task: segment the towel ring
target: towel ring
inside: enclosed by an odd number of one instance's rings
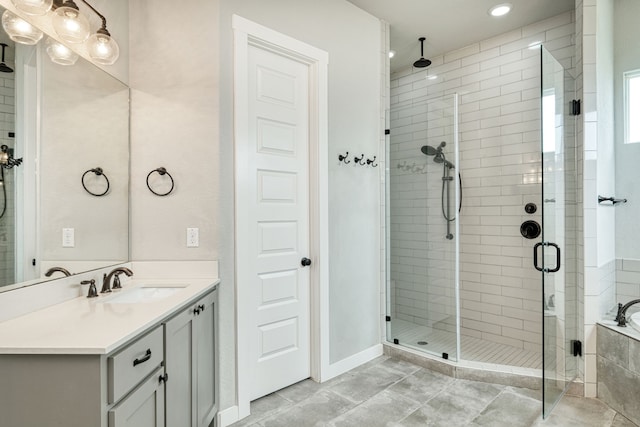
[[[170,173],[164,167],[160,167],[156,169],[155,169],[150,172],[149,173],[146,178],[146,183],[149,190],[154,194],[158,196],[166,196],[170,194],[173,190],[175,185],[174,180]],[[150,176],[155,172],[156,172],[161,176],[168,175],[171,181],[171,188],[165,193],[158,193],[152,189],[149,183],[149,180]]]
[[[95,167],[97,168],[90,169],[84,172],[82,176],[81,181],[83,187],[86,192],[94,196],[99,197],[103,196],[109,191],[110,187],[110,183],[107,177],[104,173],[102,167]],[[102,176],[106,179],[107,186],[106,190],[102,193],[95,193],[89,190],[86,186],[84,181],[86,175],[92,171],[97,176]]]

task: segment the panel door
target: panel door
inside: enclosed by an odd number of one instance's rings
[[[248,145],[247,151],[249,212],[244,212],[249,227],[246,266],[253,316],[251,350],[253,387],[251,391],[251,401],[310,376],[309,300],[309,269],[301,266],[301,258],[309,256],[309,147],[309,69],[307,65],[275,52],[250,45],[248,78],[249,116]]]

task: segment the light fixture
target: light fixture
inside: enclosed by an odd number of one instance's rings
[[[493,6],[488,12],[491,16],[495,17],[499,17],[503,16],[507,14],[511,11],[512,7],[513,6],[509,3],[504,3]]]
[[[434,80],[438,78],[438,76],[436,75],[430,75],[426,77],[429,80]]]
[[[46,51],[52,62],[62,65],[71,65],[75,64],[79,56],[73,51],[61,43],[54,39],[48,37],[46,41]]]
[[[389,58],[393,58],[395,56],[396,52],[393,50],[389,50],[388,54]]]
[[[51,8],[54,0],[12,0],[12,2],[18,10],[30,15],[45,15]]]
[[[102,22],[100,27],[95,34],[89,37],[91,31],[89,21],[80,11],[74,0],[12,0],[18,9],[28,14],[45,14],[50,9],[54,10],[51,23],[56,33],[63,42],[71,44],[77,44],[87,42],[86,49],[89,55],[94,62],[101,65],[112,65],[119,58],[119,47],[107,29],[107,19],[85,0],[81,0],[89,9],[99,16]],[[34,45],[44,36],[41,31],[13,13],[7,10],[2,17],[2,25],[11,39],[18,43]],[[46,50],[52,61],[62,65],[72,65],[77,61],[78,55],[66,46],[52,39],[48,39],[46,43]]]
[[[97,63],[103,65],[112,65],[119,58],[119,46],[111,36],[106,26],[107,24],[106,18],[90,5],[86,0],[82,0],[89,8],[101,18],[102,23],[101,28],[97,30],[95,34],[90,37],[88,43],[88,49],[90,57]]]
[[[43,32],[8,10],[6,10],[2,16],[2,25],[5,31],[14,42],[29,45],[35,45],[43,36]]]
[[[90,27],[88,19],[80,13],[79,9],[73,0],[65,0],[61,6],[56,7],[52,20],[53,27],[58,35],[63,41],[76,44],[84,42],[89,37],[90,31]]]

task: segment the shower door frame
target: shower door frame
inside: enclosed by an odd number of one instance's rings
[[[547,417],[577,377],[578,371],[574,343],[578,340],[577,255],[566,249],[577,247],[576,208],[567,212],[569,198],[577,204],[577,165],[576,112],[572,108],[575,95],[575,79],[542,45],[540,49],[541,89],[540,101],[541,105],[541,149],[542,231],[541,242],[534,246],[534,251],[542,247],[542,266],[535,265],[538,253],[534,253],[534,265],[541,273],[542,355],[543,359],[542,378],[542,418]],[[545,104],[545,96],[553,96],[552,118],[548,113],[549,105]],[[555,290],[553,308],[547,292],[549,285]],[[545,139],[545,135],[553,138],[553,146]],[[561,93],[562,99],[556,101],[556,93]],[[554,68],[546,75],[550,63]]]

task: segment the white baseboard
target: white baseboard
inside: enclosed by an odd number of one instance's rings
[[[233,406],[226,409],[222,410],[218,412],[217,417],[216,426],[221,427],[225,427],[230,425],[238,421],[239,421],[239,410],[238,406]]]
[[[322,370],[321,377],[321,382],[327,381],[363,364],[380,356],[383,354],[383,348],[382,344],[377,344],[373,346],[338,362],[330,365],[325,369]]]

